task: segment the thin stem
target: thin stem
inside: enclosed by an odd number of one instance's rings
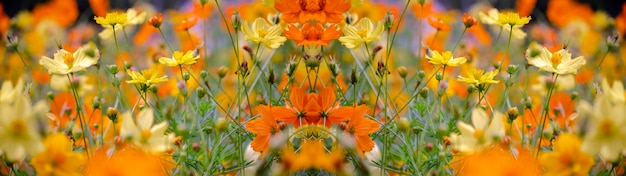
[[[228,33],[229,37],[231,41],[232,46],[235,53],[236,58],[239,59],[239,55],[238,48],[235,44],[235,42],[231,33],[230,30],[227,19],[226,18],[220,5],[219,4],[219,0],[215,0],[216,5],[222,18],[225,25],[226,25],[226,29]]]
[[[185,30],[186,33],[188,37],[190,42],[191,42],[192,46],[195,47],[196,46],[194,42],[193,43],[193,39],[189,31],[190,30]]]
[[[466,27],[465,27],[459,38],[451,51],[452,52],[454,52],[456,48],[457,48],[464,36],[464,35],[466,32],[468,28]]]
[[[607,55],[609,54],[612,48],[613,47],[608,47],[606,52],[605,52],[603,56],[598,64],[595,69],[596,71],[597,72],[600,68]]]
[[[543,110],[540,124],[538,134],[539,132],[539,142],[535,145],[537,145],[537,149],[536,158],[538,157],[541,150],[541,145],[543,138],[543,132],[545,128],[545,121],[549,115],[549,106],[551,99],[551,97],[555,89],[557,80],[559,75],[555,75],[554,82],[548,91],[547,98],[546,96],[546,101],[544,101],[545,104]]]
[[[439,31],[440,30],[437,30],[430,44],[430,46],[433,46],[436,39],[438,35]]]
[[[30,72],[31,69],[27,62],[25,60],[21,53],[19,52],[18,47],[16,47],[14,48],[19,57],[25,68],[27,72]]]
[[[86,132],[85,127],[85,121],[82,115],[82,105],[79,100],[76,86],[73,84],[69,74],[66,74],[66,76],[69,82],[72,92],[76,105],[76,109],[77,113],[76,113],[79,119],[80,127],[83,134],[82,133],[84,148],[85,146],[85,151],[87,155],[88,160],[90,160],[89,147],[89,146],[87,143],[87,139],[86,134],[90,134],[89,133],[88,129]]]
[[[158,30],[160,34],[164,40],[169,49],[172,54],[174,51],[171,46],[166,37],[162,31],[160,27],[159,26]]]

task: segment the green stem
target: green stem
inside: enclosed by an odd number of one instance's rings
[[[551,98],[551,96],[553,93],[556,86],[556,82],[558,78],[559,75],[557,74],[554,79],[554,82],[548,91],[547,98],[546,96],[546,101],[544,101],[545,105],[544,104],[541,120],[538,131],[535,132],[539,134],[539,140],[537,144],[537,149],[536,158],[538,157],[541,150],[541,145],[543,138],[543,132],[545,128],[545,122],[547,118],[549,115],[549,106]]]
[[[158,28],[158,30],[160,34],[164,40],[164,42],[168,47],[171,53],[175,52],[174,51],[171,46],[166,37],[162,31],[161,28]]]
[[[600,68],[607,55],[609,54],[612,48],[610,47],[608,47],[606,52],[605,52],[603,56],[598,64],[595,69],[596,71],[597,72]]]
[[[456,48],[457,48],[464,36],[464,35],[466,32],[468,28],[466,27],[465,27],[459,38],[451,51],[452,52],[454,52]]]
[[[437,30],[430,44],[431,48],[433,46],[436,39],[438,35],[439,31],[440,30]]]
[[[87,143],[87,137],[86,135],[90,133],[88,129],[89,128],[85,128],[85,121],[82,115],[82,105],[79,100],[76,86],[73,85],[71,78],[69,74],[66,74],[66,76],[70,85],[72,92],[76,105],[77,117],[78,115],[81,130],[83,134],[82,134],[85,151],[87,155],[88,160],[90,160],[89,147]]]

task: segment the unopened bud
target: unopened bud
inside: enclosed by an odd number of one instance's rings
[[[231,24],[235,30],[239,30],[239,29],[241,25],[242,20],[240,15],[238,11],[239,10],[235,10],[232,16],[231,17]]]
[[[423,70],[419,70],[421,71],[418,71],[418,77],[421,79],[425,78],[426,74]]]
[[[472,16],[468,14],[464,13],[462,16],[462,21],[467,29],[468,28],[469,28],[476,24],[477,22],[476,18],[475,18]]]
[[[517,117],[519,113],[517,107],[512,107],[508,109],[507,112],[509,122],[512,122],[517,119]]]
[[[429,93],[429,89],[427,87],[423,87],[419,92],[419,95],[423,98],[427,98]]]
[[[109,107],[107,110],[107,115],[109,119],[115,123],[116,121],[117,123],[118,113],[119,113],[117,109],[118,108],[113,107]]]
[[[275,76],[274,72],[273,67],[270,67],[268,72],[269,72],[268,78],[268,82],[271,86],[272,85],[275,83]]]
[[[119,69],[117,65],[108,65],[110,66],[106,66],[108,67],[108,71],[112,74],[114,75],[118,73],[119,71]]]
[[[202,89],[204,88],[199,87],[197,88],[196,89],[196,94],[199,99],[201,99],[205,96],[206,96],[207,93],[206,90]]]
[[[402,131],[403,132],[409,132],[411,128],[409,127],[411,127],[411,123],[408,118],[404,117],[402,117],[398,120],[397,125],[398,130]]]
[[[157,14],[151,17],[150,18],[148,21],[149,24],[156,28],[160,28],[161,25],[163,21],[163,15],[160,13]]]
[[[223,132],[227,130],[229,125],[227,120],[225,118],[221,117],[217,119],[215,123],[215,128],[218,133],[221,132]]]
[[[406,77],[408,73],[407,68],[403,66],[401,66],[397,68],[397,71],[400,77],[402,78],[406,78]]]
[[[388,30],[389,30],[393,27],[394,23],[394,16],[390,10],[388,10],[384,17],[384,25],[385,25],[384,27]]]
[[[225,77],[229,70],[227,67],[223,66],[219,67],[218,71],[218,75],[220,78],[224,78]]]
[[[517,65],[511,65],[507,66],[507,70],[506,68],[507,73],[512,74],[513,74],[517,71],[518,67]]]

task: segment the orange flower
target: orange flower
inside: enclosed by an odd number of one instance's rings
[[[148,23],[153,26],[153,27],[158,28],[160,27],[163,21],[163,15],[160,13],[157,14],[149,18]]]
[[[272,107],[274,117],[279,120],[294,125],[294,127],[299,128],[301,124],[316,123],[319,121],[319,116],[315,113],[307,113],[310,112],[317,112],[314,110],[319,109],[313,106],[320,106],[315,103],[309,103],[312,99],[305,92],[305,90],[301,88],[293,88],[290,94],[290,102],[283,107]],[[304,118],[305,122],[298,121],[302,118]]]
[[[161,175],[169,175],[174,166],[174,162],[171,156],[162,154],[151,154],[135,148],[127,146],[119,146],[114,150],[110,150],[110,148],[106,147],[101,148],[96,151],[86,165],[83,171],[84,175],[93,176],[120,175],[152,175],[156,176]],[[114,151],[111,154],[110,151]]]
[[[590,22],[593,15],[593,11],[589,5],[583,4],[573,0],[553,0],[548,2],[548,5],[547,9],[546,14],[550,22],[554,24],[559,27],[564,27],[570,22],[574,20],[580,19],[586,22]]]
[[[274,7],[283,15],[282,17],[285,22],[290,23],[299,23],[304,24],[312,20],[322,23],[339,23],[344,19],[343,14],[349,10],[351,6],[351,2],[344,0],[279,0],[274,3]]]
[[[516,0],[516,9],[520,16],[530,16],[535,7],[536,3],[537,0]]]
[[[177,25],[172,28],[175,30],[180,31],[184,31],[188,30],[194,26],[195,26],[198,21],[198,19],[194,17],[193,17],[182,20],[183,21]]]
[[[246,124],[246,130],[250,131],[256,135],[255,139],[251,142],[251,146],[254,151],[261,152],[261,157],[265,155],[267,150],[269,141],[272,136],[280,132],[280,129],[276,121],[275,116],[272,112],[272,108],[265,105],[261,105],[255,108],[260,113],[260,118],[255,119],[247,123]]]
[[[109,7],[109,0],[88,0],[89,4],[93,11],[95,16],[105,16],[108,11]]]
[[[444,23],[444,21],[438,18],[429,18],[428,21],[429,24],[434,28],[439,31],[448,31],[452,29],[452,27]]]
[[[320,91],[320,95],[316,94],[311,95],[311,104],[312,110],[308,113],[314,114],[323,119],[324,120],[317,122],[325,125],[325,126],[330,128],[332,124],[337,124],[344,121],[348,120],[353,110],[353,107],[346,106],[340,107],[336,100],[336,96],[333,88],[324,88]]]
[[[36,5],[32,12],[34,18],[36,23],[37,23],[45,19],[51,20],[63,27],[67,27],[74,23],[78,17],[78,6],[77,1],[59,0],[53,0],[46,3]]]
[[[337,39],[341,36],[342,30],[338,29],[337,25],[332,25],[325,30],[322,23],[316,23],[312,24],[308,23],[304,23],[300,30],[294,25],[289,25],[285,31],[284,29],[284,35],[288,38],[294,40],[298,46],[307,45],[320,45],[327,46],[331,40]]]
[[[508,147],[504,147],[500,145],[495,145],[497,146],[479,153],[468,155],[455,155],[450,163],[451,168],[455,171],[454,175],[459,175],[463,176],[472,175],[541,175],[541,168],[533,155],[527,149],[516,149],[518,153],[514,156],[513,152]]]
[[[352,116],[347,125],[345,130],[351,135],[353,136],[357,144],[357,148],[361,156],[364,156],[364,152],[368,152],[372,150],[375,144],[373,140],[369,136],[370,134],[379,130],[379,125],[376,121],[366,118],[365,115],[369,109],[366,105],[361,105],[354,108],[352,112]]]

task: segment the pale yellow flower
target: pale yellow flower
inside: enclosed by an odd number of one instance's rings
[[[112,12],[114,13],[107,13],[105,20],[109,18],[109,14],[113,15],[112,22],[119,21],[113,25],[105,23],[103,24],[99,23],[97,18],[103,18],[101,17],[95,17],[96,21],[103,26],[103,30],[98,34],[100,38],[105,39],[110,39],[113,35],[113,28],[116,31],[118,36],[122,33],[118,32],[128,26],[134,25],[138,25],[144,23],[148,15],[145,12],[139,13],[135,9],[129,8],[126,13]]]
[[[381,36],[384,30],[384,26],[381,21],[375,26],[369,18],[363,18],[355,25],[348,25],[344,26],[343,31],[344,36],[343,36],[338,39],[342,44],[348,48],[359,48],[363,44],[368,44],[373,41],[380,40],[380,36]]]
[[[0,90],[0,104],[4,103],[8,103],[22,95],[22,94],[24,90],[24,81],[20,78],[15,85],[12,84],[10,80],[8,80],[4,81]]]
[[[497,9],[493,8],[486,12],[488,13],[481,12],[480,11],[478,16],[480,21],[485,24],[497,26],[497,27],[503,29],[502,33],[511,33],[514,38],[518,39],[522,39],[526,37],[527,34],[520,28],[524,26],[522,25],[514,25],[512,29],[513,31],[511,32],[511,25],[507,23],[508,24],[503,24],[499,23],[500,13]]]
[[[603,78],[602,85],[602,92],[603,96],[607,96],[611,101],[613,103],[619,103],[623,104],[626,103],[626,99],[625,94],[624,87],[622,82],[618,80],[614,81],[612,86],[610,86],[607,80]]]
[[[87,68],[98,63],[99,57],[99,50],[96,48],[94,43],[89,43],[79,48],[73,53],[72,53],[63,49],[58,50],[54,55],[54,60],[46,56],[42,56],[39,62],[43,67],[47,69],[50,74],[59,74],[63,75],[76,72],[83,71]]]
[[[612,103],[610,97],[605,95],[599,95],[595,100],[595,102],[593,106],[585,101],[581,102],[577,110],[582,118],[587,118],[588,124],[581,149],[586,152],[593,155],[599,154],[600,158],[607,161],[616,161],[626,147],[626,120],[626,105],[623,103]]]
[[[62,75],[52,75],[50,79],[50,85],[52,89],[59,91],[71,91],[71,87],[70,82],[66,76]],[[77,81],[77,93],[82,96],[94,90],[95,88],[94,86],[88,83],[88,77],[83,75],[78,76],[74,75],[75,76],[71,79],[76,79],[73,81]]]
[[[473,84],[478,87],[479,86],[483,84],[496,84],[500,82],[494,79],[497,74],[498,74],[497,70],[492,71],[485,73],[485,71],[480,69],[477,69],[473,67],[471,67],[468,71],[463,74],[466,76],[460,75],[459,75],[457,80],[464,83]]]
[[[282,29],[279,25],[275,25],[271,26],[264,18],[258,18],[253,21],[251,29],[247,22],[243,20],[242,27],[242,31],[245,37],[245,40],[249,40],[255,43],[262,43],[265,47],[274,49],[279,47],[284,44],[287,39],[286,37],[282,36]]]
[[[553,53],[546,48],[536,43],[532,43],[529,47],[526,52],[526,58],[529,64],[539,68],[541,70],[562,75],[567,74],[573,74],[577,73],[578,69],[585,65],[586,61],[582,55],[573,59],[571,55],[567,50],[563,49]]]
[[[452,66],[458,66],[462,64],[466,63],[467,59],[463,57],[460,57],[454,58],[452,52],[448,51],[446,51],[440,54],[437,50],[433,50],[431,55],[429,56],[427,55],[426,57],[429,61],[430,63],[435,65]]]
[[[45,176],[63,175],[72,176],[78,176],[82,175],[81,169],[85,163],[86,160],[84,155],[81,153],[73,152],[73,143],[68,137],[68,136],[62,133],[56,133],[47,137],[44,142],[45,150],[32,158],[31,162],[36,171],[38,175]]]
[[[162,56],[159,60],[160,63],[165,65],[168,66],[175,66],[190,65],[196,63],[197,61],[200,57],[196,55],[195,55],[194,51],[189,50],[185,53],[179,52],[181,51],[176,51],[173,53],[171,58],[163,57]]]
[[[124,113],[121,118],[125,118],[122,123],[122,126],[120,130],[120,135],[126,139],[131,141],[133,145],[144,149],[144,150],[158,153],[161,152],[165,152],[171,148],[174,142],[175,136],[174,134],[165,134],[168,127],[168,123],[164,121],[160,123],[153,126],[154,122],[154,117],[153,110],[148,108],[141,110],[139,114],[134,121],[130,112]]]
[[[40,127],[38,121],[43,119],[45,115],[48,111],[48,107],[44,101],[39,102],[33,106],[30,100],[27,96],[21,95],[23,96],[17,96],[9,103],[0,103],[0,130],[0,148],[4,153],[8,161],[21,161],[28,155],[34,155],[44,150],[44,146],[42,142],[39,129]]]
[[[553,152],[542,152],[539,160],[546,170],[545,175],[548,176],[560,176],[569,175],[580,176],[584,176],[588,175],[589,171],[594,164],[594,158],[585,152],[581,151],[581,141],[575,134],[566,133],[558,136],[553,144]]]
[[[146,69],[141,71],[141,73],[134,71],[129,71],[128,73],[131,78],[131,80],[126,81],[127,83],[134,84],[139,84],[150,85],[159,83],[167,81],[167,76],[159,76],[162,74],[152,68],[149,69]]]
[[[462,122],[458,122],[457,126],[461,133],[460,135],[455,133],[451,134],[450,139],[455,149],[460,152],[465,153],[471,153],[481,151],[481,150],[502,139],[505,135],[505,130],[503,124],[502,117],[501,113],[496,112],[494,118],[490,119],[484,110],[478,108],[472,109],[472,125]]]

